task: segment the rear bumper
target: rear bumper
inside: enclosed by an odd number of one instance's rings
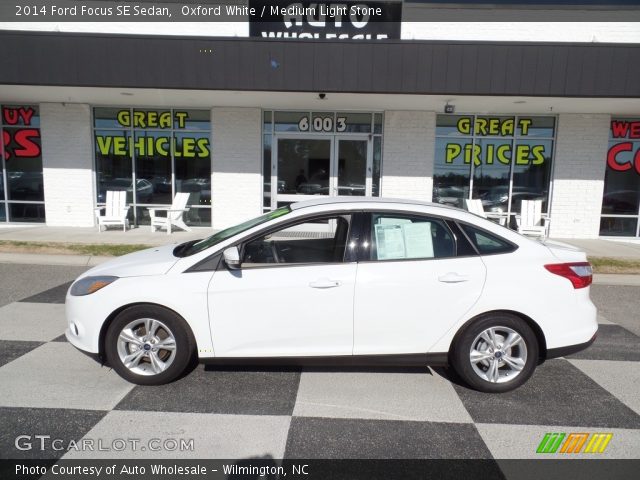
[[[563,357],[583,350],[589,347],[595,340],[597,336],[596,332],[589,341],[578,344],[570,345],[556,348],[548,349],[547,352],[546,359],[550,359],[554,358]]]

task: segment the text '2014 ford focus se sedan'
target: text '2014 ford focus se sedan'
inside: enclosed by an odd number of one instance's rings
[[[420,202],[364,198],[308,201],[286,206],[198,241],[149,249],[114,259],[90,270],[75,281],[67,294],[68,340],[78,348],[99,358],[132,383],[147,385],[168,383],[185,373],[196,358],[203,362],[222,363],[333,364],[337,362],[362,365],[450,365],[469,386],[485,392],[505,392],[525,383],[541,360],[580,351],[594,340],[597,329],[596,310],[589,297],[592,272],[584,253],[566,245],[535,242],[496,224],[456,208]]]

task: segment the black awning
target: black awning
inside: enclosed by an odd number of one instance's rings
[[[0,84],[100,87],[225,90],[339,92],[362,93],[548,96],[565,97],[640,97],[640,44],[611,44],[407,41],[356,42],[275,40],[244,38],[214,38],[0,31]]]

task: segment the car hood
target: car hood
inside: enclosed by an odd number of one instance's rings
[[[586,253],[575,246],[560,242],[555,241],[545,240],[543,243],[551,252],[558,259],[565,262],[583,262],[587,261]]]
[[[173,255],[173,251],[177,245],[174,244],[151,248],[118,257],[100,264],[85,273],[82,277],[98,275],[110,275],[122,277],[161,275],[167,272],[179,259]]]

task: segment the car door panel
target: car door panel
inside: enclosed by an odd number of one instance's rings
[[[482,291],[486,273],[481,257],[468,257],[413,261],[381,262],[366,262],[359,265],[354,300],[354,355],[405,353],[425,353],[443,335],[476,303]]]
[[[209,288],[209,308],[214,348],[217,357],[304,356],[351,355],[353,344],[353,300],[357,263],[329,264],[261,267],[236,270],[219,269],[214,275]]]

